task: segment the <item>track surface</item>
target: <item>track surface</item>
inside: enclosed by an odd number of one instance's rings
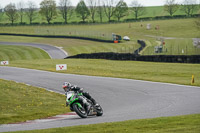
[[[34,86],[43,87],[57,92],[64,93],[61,86],[64,81],[68,81],[81,87],[84,87],[102,106],[104,110],[104,115],[101,117],[93,117],[85,119],[82,119],[77,116],[59,120],[43,122],[33,123],[20,124],[0,125],[0,132],[11,131],[26,130],[41,129],[61,127],[90,124],[108,122],[121,121],[126,120],[148,118],[152,118],[164,116],[173,116],[200,113],[200,87],[194,87],[171,84],[153,82],[134,80],[115,78],[77,75],[56,73],[37,70],[18,68],[12,67],[0,66],[0,78],[3,79],[12,80],[29,84]]]
[[[0,42],[0,46],[1,44],[4,45],[17,45],[26,46],[30,46],[42,49],[49,54],[49,56],[53,59],[63,59],[69,55],[63,50],[57,47],[52,46],[44,44],[27,43],[23,43],[7,42]]]

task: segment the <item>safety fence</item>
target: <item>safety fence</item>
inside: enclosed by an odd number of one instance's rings
[[[133,54],[134,54],[138,55],[140,51],[141,51],[146,47],[146,43],[144,41],[140,40],[136,41],[141,45],[138,49],[133,52]]]

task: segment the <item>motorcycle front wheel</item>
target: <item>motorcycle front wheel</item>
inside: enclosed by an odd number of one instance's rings
[[[97,116],[102,116],[103,114],[103,110],[99,104],[99,108],[98,106],[96,112],[97,112]]]
[[[76,113],[82,118],[87,118],[87,114],[86,110],[82,107],[79,107],[77,104],[73,104],[73,108]]]

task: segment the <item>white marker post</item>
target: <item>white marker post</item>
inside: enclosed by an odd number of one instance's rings
[[[56,68],[57,71],[62,70],[67,70],[67,64],[58,64],[57,63]]]
[[[9,65],[9,61],[1,61],[1,65]]]

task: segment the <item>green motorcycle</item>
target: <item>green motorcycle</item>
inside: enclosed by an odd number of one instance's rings
[[[97,107],[93,105],[92,101],[88,99],[84,96],[83,95],[82,93],[72,91],[68,91],[66,95],[67,97],[67,104],[68,102],[70,106],[70,110],[73,111],[75,111],[77,114],[78,115],[82,118],[87,118],[89,116],[102,116],[103,114],[103,110],[101,106],[99,104]],[[89,105],[90,108],[88,110],[86,106],[87,105]],[[83,100],[80,100],[81,99]]]

